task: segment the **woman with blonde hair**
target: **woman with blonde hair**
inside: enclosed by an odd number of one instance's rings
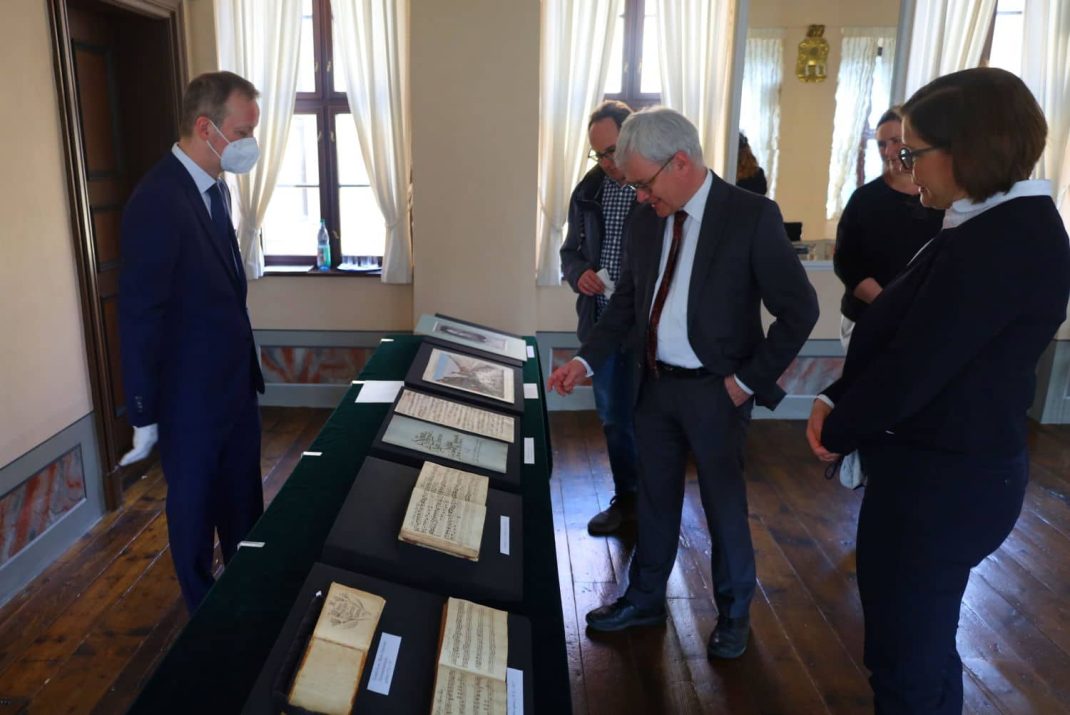
[[[841,343],[847,349],[853,328],[879,293],[901,272],[918,250],[940,230],[944,213],[941,209],[924,206],[920,201],[919,188],[912,180],[910,171],[904,168],[899,158],[899,152],[903,145],[901,108],[893,107],[880,116],[876,129],[876,139],[885,169],[880,176],[858,188],[851,196],[838,222],[833,263],[835,272],[846,287],[841,302]]]

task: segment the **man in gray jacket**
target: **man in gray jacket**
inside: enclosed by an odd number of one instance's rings
[[[584,342],[608,304],[611,291],[602,277],[614,282],[619,281],[623,249],[623,229],[625,221],[636,205],[635,191],[624,182],[624,174],[613,161],[620,125],[632,110],[620,101],[606,101],[589,117],[588,132],[591,149],[590,156],[598,162],[577,185],[570,200],[568,232],[560,252],[564,277],[577,294],[578,338]],[[588,531],[593,535],[606,535],[617,531],[623,522],[634,518],[637,483],[637,459],[633,419],[633,409],[637,362],[632,351],[623,346],[615,350],[592,379],[596,407],[605,434],[609,459],[614,481],[615,494],[608,507],[589,520]]]

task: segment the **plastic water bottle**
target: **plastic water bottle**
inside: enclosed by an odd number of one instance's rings
[[[331,256],[329,235],[325,225],[325,220],[321,218],[321,224],[318,232],[317,241],[317,251],[316,266],[319,271],[329,271],[331,268]]]

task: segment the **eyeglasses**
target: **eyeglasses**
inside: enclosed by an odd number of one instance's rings
[[[898,155],[900,161],[903,168],[908,171],[912,170],[916,158],[925,154],[942,148],[943,147],[932,146],[915,149],[910,149],[905,146],[900,148]]]
[[[626,185],[637,191],[649,191],[652,185],[665,168],[669,166],[675,156],[675,155],[669,157],[661,166],[656,173],[647,180],[636,182],[630,182]]]
[[[599,152],[592,148],[589,152],[588,155],[590,159],[596,162],[600,162],[604,159],[613,159],[617,147],[614,145],[609,147],[602,152]]]

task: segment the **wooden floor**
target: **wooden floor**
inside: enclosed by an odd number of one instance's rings
[[[124,495],[124,507],[108,514],[54,564],[0,610],[0,715],[19,713],[58,715],[66,713],[123,714],[187,619],[167,546],[166,518],[163,511],[166,486],[157,465]],[[266,501],[272,499],[330,415],[330,409],[262,408],[263,428],[261,467]]]
[[[630,713],[803,713],[872,713],[867,675],[862,665],[862,617],[854,574],[855,527],[861,496],[823,478],[823,469],[807,451],[803,422],[754,421],[749,434],[746,466],[752,535],[757,554],[758,588],[751,610],[752,634],[749,651],[738,661],[710,664],[705,657],[706,640],[716,621],[710,579],[710,543],[693,473],[688,479],[678,558],[668,586],[669,625],[614,634],[585,634],[584,613],[618,595],[635,536],[596,538],[586,534],[586,520],[609,503],[613,488],[601,430],[593,413],[554,413],[551,418],[555,474],[552,491],[575,713],[592,715]],[[974,570],[962,609],[958,642],[965,669],[966,713],[1047,714],[1070,712],[1070,480],[1070,427],[1035,427],[1031,432],[1031,482],[1022,516],[1005,545]]]
[[[551,416],[556,477],[551,484],[574,706],[577,715],[648,713],[871,713],[861,654],[861,615],[854,579],[854,531],[860,495],[823,480],[821,469],[806,452],[801,422],[755,421],[750,432],[747,467],[753,536],[758,555],[759,590],[752,608],[752,646],[740,661],[711,665],[705,659],[705,642],[716,618],[710,590],[709,541],[695,483],[689,479],[679,557],[669,585],[669,625],[590,638],[580,626],[585,612],[616,596],[634,540],[634,533],[606,539],[587,535],[586,519],[607,504],[613,488],[600,430],[593,413],[556,413]],[[0,714],[123,713],[186,619],[168,553],[162,476],[155,468],[126,494],[124,508],[112,513],[0,611]],[[1070,691],[1070,426],[1032,430],[1032,481],[1022,519],[1005,545],[974,572],[962,614],[959,645],[965,665],[968,713],[1043,714],[1069,712]],[[266,498],[272,499],[330,413],[326,410],[264,408],[263,470]]]

